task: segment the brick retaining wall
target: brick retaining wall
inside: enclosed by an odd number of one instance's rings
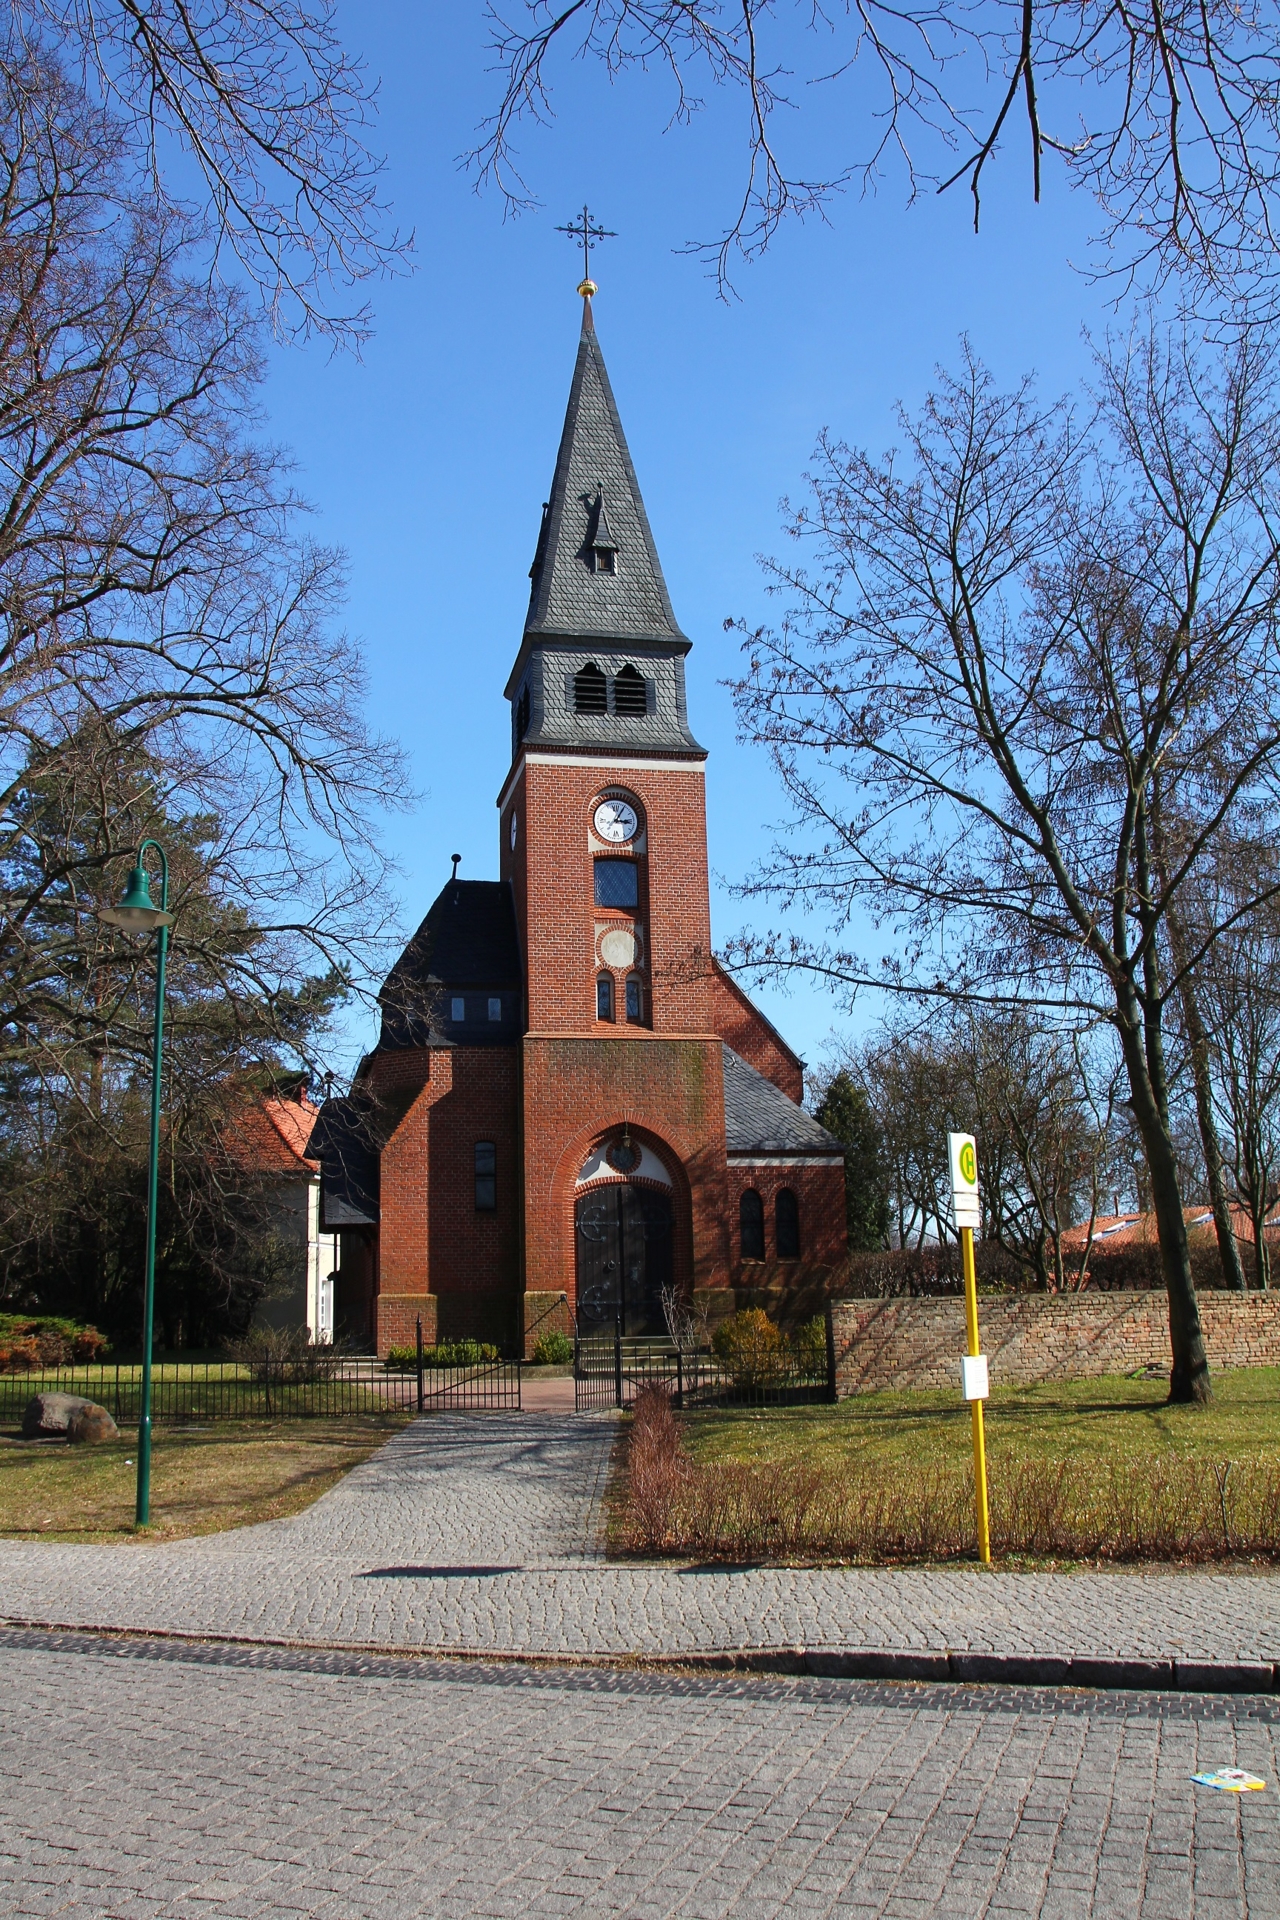
[[[1164,1293],[1135,1292],[1065,1297],[1036,1294],[979,1300],[982,1346],[989,1358],[993,1386],[1127,1373],[1150,1363],[1166,1368],[1170,1362],[1167,1303]],[[835,1301],[832,1308],[840,1395],[886,1388],[956,1388],[965,1339],[963,1298],[934,1298]],[[1237,1294],[1200,1293],[1200,1310],[1211,1367],[1280,1366],[1280,1292]]]

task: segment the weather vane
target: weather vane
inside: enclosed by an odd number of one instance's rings
[[[596,285],[590,278],[590,249],[592,242],[618,235],[594,222],[585,203],[580,218],[571,223],[559,226],[556,230],[567,234],[582,247],[584,264],[583,280],[577,291],[586,298],[598,291]]]

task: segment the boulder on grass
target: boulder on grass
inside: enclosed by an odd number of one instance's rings
[[[114,1419],[106,1408],[96,1403],[83,1404],[71,1415],[67,1428],[67,1440],[72,1443],[85,1444],[99,1444],[119,1437],[119,1429]]]
[[[22,1426],[23,1438],[33,1438],[66,1435],[72,1416],[79,1411],[94,1404],[85,1397],[63,1392],[50,1391],[38,1394],[30,1400],[25,1410]]]

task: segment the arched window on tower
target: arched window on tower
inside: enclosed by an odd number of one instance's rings
[[[615,679],[613,685],[615,715],[621,717],[632,717],[643,716],[647,710],[647,695],[648,683],[633,665],[625,664]]]
[[[764,1210],[761,1195],[754,1189],[748,1189],[741,1194],[739,1211],[740,1233],[740,1255],[743,1260],[765,1260]]]
[[[597,999],[597,1019],[611,1022],[614,1018],[614,982],[610,974],[600,974],[597,979],[596,987]]]
[[[625,1004],[627,1021],[633,1023],[642,1022],[644,1015],[642,982],[638,977],[632,976],[625,981]]]
[[[777,1194],[775,1204],[775,1232],[776,1252],[779,1259],[798,1259],[801,1253],[799,1204],[795,1191],[784,1187]]]
[[[589,662],[574,675],[574,712],[589,714],[602,714],[608,711],[606,676],[594,662]]]

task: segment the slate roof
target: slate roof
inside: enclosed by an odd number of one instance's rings
[[[310,1153],[319,1160],[321,1171],[321,1227],[328,1232],[344,1227],[376,1224],[379,1217],[379,1146],[368,1101],[358,1097],[332,1098],[323,1103],[309,1141]]]
[[[828,1154],[843,1156],[843,1145],[810,1115],[728,1046],[722,1045],[727,1149],[730,1154],[742,1152]]]
[[[675,642],[688,645],[676,622],[594,326],[588,298],[556,468],[531,572],[532,588],[525,633]],[[599,523],[617,549],[617,567],[613,574],[593,570],[589,551]]]
[[[471,989],[499,995],[503,1002],[503,1021],[478,1029],[477,1044],[510,1044],[520,1031],[522,976],[513,897],[508,882],[450,880],[444,887],[385,980],[378,996],[383,1010],[382,1046],[448,1045],[456,1035],[448,1015],[452,993]]]

